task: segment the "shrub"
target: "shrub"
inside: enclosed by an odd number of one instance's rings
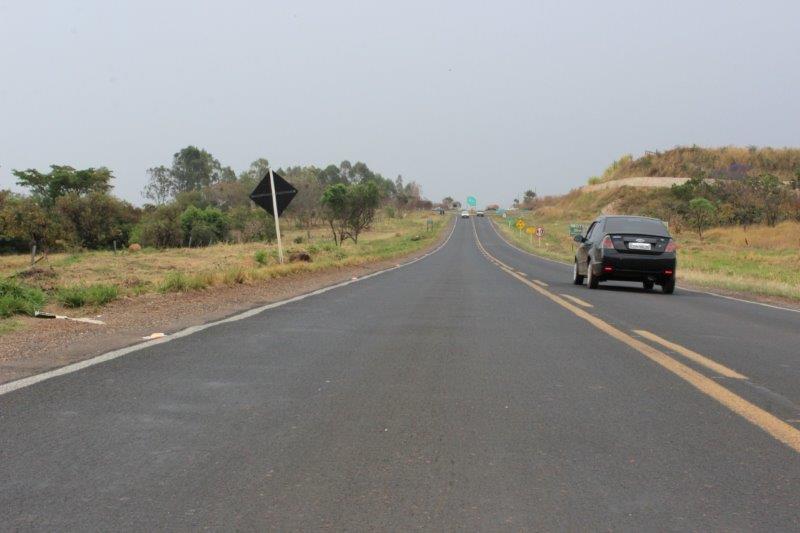
[[[64,307],[73,308],[82,307],[86,305],[102,306],[114,300],[118,297],[118,289],[116,286],[103,284],[96,284],[88,286],[82,286],[80,285],[60,288],[57,292],[57,299]]]
[[[254,258],[257,263],[261,265],[266,265],[268,261],[268,255],[266,251],[264,250],[259,250],[254,253]]]
[[[189,279],[181,272],[170,272],[165,278],[163,282],[159,285],[158,290],[163,293],[172,292],[183,292],[189,290]]]
[[[296,244],[302,244],[304,240],[303,236],[298,236],[294,238],[293,241]]]
[[[179,220],[181,212],[176,205],[165,205],[152,209],[144,214],[140,222],[131,231],[130,241],[139,244],[144,247],[154,247],[159,248],[180,246],[184,236]]]
[[[46,300],[44,292],[37,288],[24,285],[13,280],[0,280],[0,317],[6,318],[16,314],[24,314],[33,315],[35,311],[43,306]]]
[[[190,242],[195,245],[202,246],[209,244],[214,240],[220,241],[224,239],[229,227],[230,221],[226,214],[214,207],[207,207],[203,209],[190,205],[180,216],[180,224],[184,234],[190,238]]]

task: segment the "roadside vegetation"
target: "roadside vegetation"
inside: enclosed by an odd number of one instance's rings
[[[112,195],[114,173],[106,167],[81,169],[53,164],[47,172],[31,169],[12,171],[19,185],[29,191],[26,195],[0,189],[0,318],[5,319],[0,331],[13,330],[8,319],[15,315],[30,315],[46,307],[55,309],[98,308],[115,300],[148,294],[196,291],[218,286],[254,283],[278,277],[396,257],[427,246],[445,225],[445,218],[432,212],[433,203],[423,198],[418,184],[398,176],[393,181],[371,170],[364,162],[345,162],[324,167],[299,166],[276,170],[298,189],[298,194],[280,219],[288,261],[279,265],[273,218],[249,199],[249,194],[269,170],[269,162],[262,157],[238,174],[202,149],[190,145],[174,154],[171,164],[148,168],[149,181],[142,193],[149,202],[139,208]]]
[[[31,271],[28,267],[30,257],[26,254],[0,256],[0,332],[11,329],[9,318],[16,314],[33,315],[34,311],[43,309],[59,311],[85,307],[96,309],[114,300],[152,294],[197,291],[226,286],[267,282],[276,278],[397,258],[428,246],[440,236],[449,218],[421,211],[409,212],[402,218],[389,218],[382,210],[368,231],[363,232],[357,243],[350,240],[338,246],[326,228],[320,227],[309,230],[290,229],[284,236],[290,244],[285,251],[287,256],[296,253],[307,254],[309,261],[279,263],[276,243],[215,244],[201,248],[146,248],[140,251],[85,251],[78,255],[66,252],[50,253],[46,263]]]
[[[553,259],[569,262],[573,260],[574,243],[568,233],[569,223],[583,223],[585,228],[599,214],[628,214],[657,217],[667,222],[679,246],[679,280],[700,286],[800,301],[800,193],[800,149],[745,148],[728,147],[716,149],[691,147],[651,153],[637,159],[627,156],[613,163],[600,178],[593,178],[593,182],[636,176],[689,177],[685,183],[668,188],[624,187],[587,192],[577,188],[565,195],[540,198],[529,190],[517,204],[518,210],[507,219],[495,219],[501,231],[516,244],[530,251]],[[536,239],[507,225],[520,217],[529,225],[545,227],[541,248]]]

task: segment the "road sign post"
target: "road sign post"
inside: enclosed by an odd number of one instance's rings
[[[537,227],[535,231],[538,239],[538,246],[541,247],[541,239],[543,235],[544,237],[544,227]]]
[[[279,258],[280,263],[283,263],[283,253],[279,222],[279,216],[292,200],[298,191],[288,182],[270,168],[267,175],[262,179],[250,195],[251,200],[264,209],[274,217],[275,221],[276,235],[278,244]]]
[[[273,215],[275,220],[276,236],[278,245],[279,259],[279,263],[283,264],[284,261],[283,256],[282,243],[279,223],[279,219],[277,203],[277,197],[275,189],[274,177],[272,169],[270,167],[269,172],[270,186],[272,198]]]

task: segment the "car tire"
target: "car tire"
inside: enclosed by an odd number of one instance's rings
[[[573,270],[573,284],[578,285],[582,285],[584,281],[584,276],[579,274],[578,271],[578,263],[576,258],[574,263]]]
[[[597,289],[599,285],[599,280],[597,276],[593,272],[594,268],[592,262],[590,261],[587,266],[587,285],[589,289]]]
[[[650,280],[644,280],[643,283],[643,287],[645,291],[649,291],[653,289],[654,287],[654,281]]]
[[[672,277],[662,283],[662,290],[664,294],[673,294],[673,293],[675,289],[675,279],[676,278]]]

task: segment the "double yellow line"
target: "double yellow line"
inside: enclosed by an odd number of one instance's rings
[[[522,283],[591,324],[598,329],[637,351],[652,361],[676,375],[694,387],[760,428],[800,454],[800,431],[787,423],[732,392],[706,376],[661,351],[613,326],[560,296],[549,291],[545,286],[534,283],[519,274],[512,268],[487,252],[480,241],[473,220],[473,230],[476,242],[481,252],[501,269]],[[644,330],[634,330],[637,335],[659,344],[723,376],[735,379],[747,379],[745,376],[697,353]]]

